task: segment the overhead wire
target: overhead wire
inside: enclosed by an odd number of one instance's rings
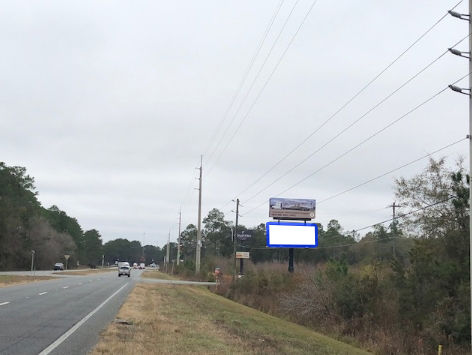
[[[210,157],[209,160],[210,161],[214,153],[216,152],[225,136],[235,119],[246,100],[253,87],[264,67],[273,50],[285,28],[293,13],[299,1],[300,0],[296,0],[290,12],[278,34],[276,38],[258,71],[255,77],[241,102],[237,110],[227,127],[223,134],[221,135],[220,139],[217,144]],[[210,173],[217,161],[215,161],[211,167],[206,175]]]
[[[362,245],[366,244],[375,243],[382,241],[397,239],[401,239],[401,237],[388,237],[388,238],[365,241],[346,244],[342,244],[327,246],[318,246],[315,248],[310,248],[310,250],[330,249],[341,248],[350,247],[358,245]],[[258,247],[252,248],[249,246],[240,246],[243,248],[249,248],[252,250],[270,250],[274,251],[278,248],[262,247]]]
[[[236,196],[239,196],[248,190],[284,161],[307,141],[323,127],[336,116],[353,101],[364,91],[381,76],[394,64],[401,58],[435,27],[446,17],[448,16],[448,12],[437,21],[425,32],[408,47],[379,73],[351,98],[332,115],[326,120],[288,153],[267,171]],[[460,0],[451,10],[451,11],[455,9],[464,0]],[[227,202],[221,209],[227,206],[231,202]],[[457,45],[466,38],[457,43]]]
[[[246,200],[246,202],[250,201],[268,188],[276,183],[301,165],[331,143],[338,138],[347,131],[373,111],[398,92],[416,78],[450,51],[446,50],[442,54],[413,76],[404,83],[399,87],[366,112],[342,130],[337,134],[316,150],[302,160],[278,178],[272,182],[263,189]],[[453,46],[455,46],[470,36],[468,35],[462,39]]]
[[[450,88],[447,86],[426,100],[398,118],[382,128],[350,149],[329,162],[322,167],[317,170],[278,194],[274,196],[277,197],[310,178],[311,177],[345,156],[361,146],[384,131],[400,121],[418,109],[434,99],[444,92]],[[266,200],[265,202],[252,209],[245,214],[246,215],[250,213],[254,210],[268,202]],[[453,85],[470,75],[469,73],[454,82]]]
[[[248,66],[247,67],[242,79],[239,84],[237,89],[229,105],[223,118],[214,133],[207,148],[204,151],[203,156],[206,156],[206,154],[210,148],[219,132],[227,117],[246,80],[261,49],[263,45],[281,8],[285,0],[280,0],[280,1],[274,12],[261,40]],[[208,160],[210,160],[213,154],[212,154]]]
[[[194,169],[194,173],[193,173],[191,181],[190,181],[188,186],[186,192],[184,199],[182,203],[182,205],[185,205],[187,201],[188,196],[190,191],[190,189],[195,179],[195,171]]]
[[[433,152],[427,154],[421,157],[411,161],[401,166],[380,175],[376,177],[366,181],[353,187],[317,202],[318,205],[351,191],[383,177],[401,169],[406,167],[426,158],[430,157],[432,155],[444,150],[453,146],[468,139],[465,137],[453,143],[447,145]]]
[[[405,217],[418,212],[438,205],[447,202],[452,199],[456,197],[454,196],[450,196],[449,198],[437,202],[420,208],[409,212],[408,213],[400,214],[399,215],[395,217],[395,219],[405,218]],[[355,232],[359,232],[359,231],[374,227],[377,225],[383,224],[394,220],[394,218],[391,218],[380,222],[376,223],[365,227],[354,230]]]
[[[246,114],[241,121],[237,127],[235,131],[218,157],[212,166],[207,174],[207,176],[218,162],[228,147],[243,124],[264,90],[285,56],[288,50],[292,44],[295,38],[311,12],[318,0],[315,0],[302,21],[283,53],[276,65],[267,79],[261,90],[259,92]]]

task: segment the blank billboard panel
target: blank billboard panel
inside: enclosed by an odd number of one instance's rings
[[[266,225],[266,231],[267,247],[293,248],[316,248],[318,245],[318,225],[311,223],[281,222],[268,222]]]

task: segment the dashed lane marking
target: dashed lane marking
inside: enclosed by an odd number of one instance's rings
[[[47,355],[50,353],[69,337],[72,334],[83,324],[91,317],[97,312],[109,301],[125,287],[129,284],[127,283],[124,285],[109,297],[102,303],[96,308],[81,320],[77,324],[71,328],[54,342],[41,352],[39,355]]]

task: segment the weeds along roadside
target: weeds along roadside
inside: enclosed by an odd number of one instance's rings
[[[288,273],[286,263],[254,263],[245,260],[245,276],[232,283],[232,259],[214,258],[202,263],[202,272],[195,276],[195,271],[182,265],[174,270],[174,275],[181,278],[205,281],[214,281],[214,267],[220,268],[219,287],[210,287],[211,291],[244,305],[316,330],[334,338],[347,342],[378,354],[408,354],[421,355],[437,352],[438,344],[443,344],[443,354],[469,354],[468,347],[455,344],[453,340],[444,336],[442,325],[438,322],[437,313],[425,316],[426,321],[420,329],[411,320],[411,309],[404,305],[406,295],[399,286],[398,271],[388,265],[376,261],[364,265],[348,266],[345,260],[330,261],[316,266],[308,264],[295,264],[295,274]]]

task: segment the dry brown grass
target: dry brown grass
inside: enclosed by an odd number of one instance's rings
[[[138,354],[142,355],[157,354],[213,354],[217,355],[234,354],[261,354],[265,355],[288,354],[340,355],[341,354],[364,355],[368,353],[316,333],[306,328],[293,324],[241,305],[211,293],[206,288],[175,285],[137,284],[118,314],[118,318],[133,323],[129,326],[113,322],[101,335],[101,339],[90,355],[117,354]]]
[[[6,275],[0,275],[0,287],[12,286],[15,285],[42,281],[54,279],[58,279],[56,277],[46,276],[26,276]]]
[[[147,270],[142,273],[141,277],[146,278],[150,278],[166,280],[177,280],[179,279],[175,277],[167,274],[163,272],[155,270]]]

